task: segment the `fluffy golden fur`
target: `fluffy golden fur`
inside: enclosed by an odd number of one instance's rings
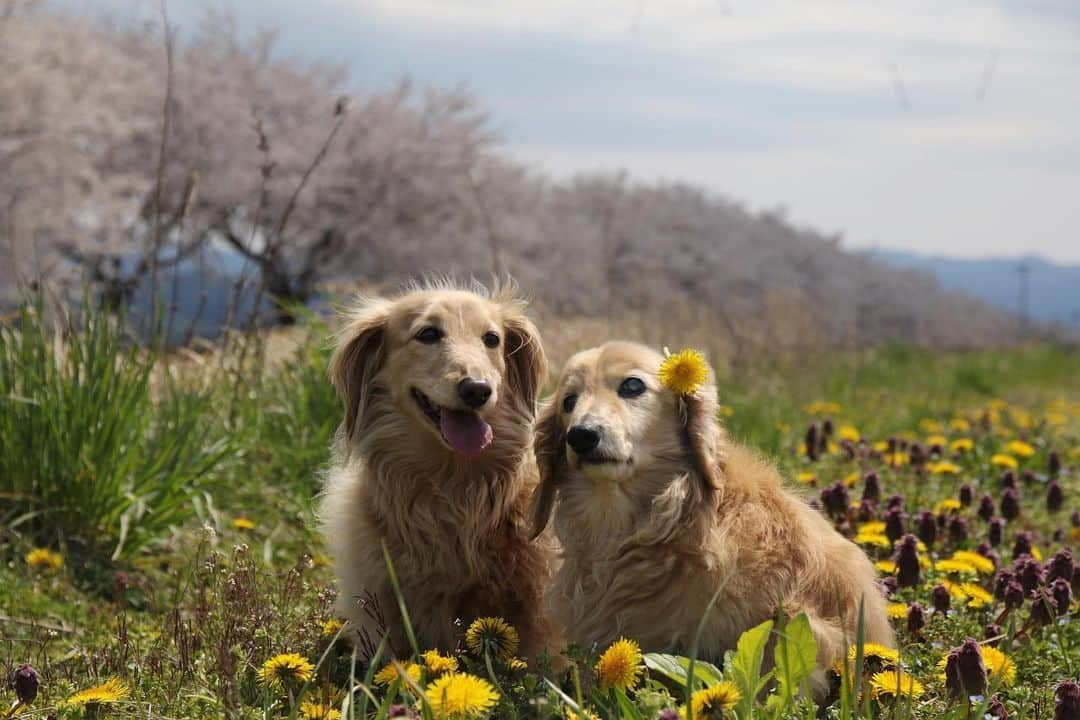
[[[566,365],[557,392],[538,418],[536,452],[542,479],[532,504],[533,533],[541,533],[554,510],[556,535],[563,546],[563,564],[554,577],[549,599],[554,619],[564,625],[569,640],[602,646],[623,634],[636,639],[648,651],[687,651],[714,592],[719,595],[701,636],[700,656],[718,663],[745,630],[775,615],[780,605],[789,614],[806,611],[818,644],[817,693],[823,689],[824,669],[841,657],[845,644],[854,642],[860,599],[864,604],[866,640],[891,645],[893,637],[874,569],[868,558],[804,501],[785,490],[778,472],[754,453],[727,440],[716,419],[716,389],[713,381],[685,399],[660,385],[656,375],[663,358],[653,350],[632,343],[611,342],[575,355]],[[575,427],[595,429],[602,438],[596,448],[578,455],[568,443],[568,430]],[[645,383],[642,394],[624,397],[619,388],[631,376]]]
[[[444,284],[411,290],[394,299],[361,297],[341,331],[330,365],[330,376],[344,404],[344,418],[335,441],[335,457],[319,507],[321,529],[327,540],[339,583],[339,609],[358,631],[361,649],[369,652],[388,629],[391,648],[398,656],[410,654],[384,562],[382,546],[387,545],[420,647],[450,650],[472,618],[488,615],[503,616],[519,630],[523,652],[542,650],[549,635],[540,600],[549,575],[550,552],[545,544],[530,542],[527,514],[529,498],[538,481],[531,440],[537,393],[546,376],[546,362],[536,327],[524,314],[525,304],[508,287],[489,293],[479,287],[464,291]],[[433,414],[468,411],[457,388],[463,378],[480,378],[491,384],[491,400],[475,411],[492,429],[490,444],[471,460],[454,450]],[[431,343],[417,334],[433,326],[442,337]],[[499,339],[497,347],[485,345],[485,336],[493,332]]]

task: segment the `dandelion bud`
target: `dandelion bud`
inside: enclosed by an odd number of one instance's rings
[[[1051,582],[1059,578],[1061,578],[1071,583],[1076,568],[1071,550],[1067,548],[1062,548],[1053,557],[1047,565],[1047,580]]]
[[[914,587],[922,581],[917,544],[917,538],[913,535],[908,534],[903,536],[900,542],[896,557],[897,577],[900,587]]]
[[[1058,616],[1068,614],[1072,599],[1071,583],[1063,578],[1058,578],[1049,584],[1049,588],[1050,594],[1055,604],[1056,611]]]
[[[933,587],[931,594],[931,600],[936,613],[947,614],[951,604],[951,596],[948,589],[944,585],[938,584]]]
[[[807,457],[812,461],[816,461],[819,456],[819,430],[816,423],[812,423],[808,428],[806,432],[804,444]]]
[[[988,535],[988,541],[992,546],[996,547],[1002,544],[1005,524],[1003,519],[998,517],[994,517],[989,520]]]
[[[1015,560],[1013,570],[1025,593],[1029,593],[1044,582],[1044,571],[1039,562],[1029,555],[1022,555]]]
[[[1016,534],[1013,549],[1013,559],[1019,558],[1022,555],[1032,555],[1032,535],[1030,531],[1025,531]]]
[[[1050,481],[1047,487],[1046,501],[1046,505],[1048,512],[1053,513],[1059,512],[1062,508],[1064,504],[1064,492],[1059,481],[1055,479]]]
[[[933,546],[937,536],[937,520],[931,512],[925,511],[918,514],[917,529],[917,536],[929,547]]]
[[[1017,486],[1017,480],[1015,471],[1008,469],[1003,472],[1003,473],[1000,479],[1000,485],[1001,489],[1011,488],[1015,489]]]
[[[1080,683],[1074,680],[1067,680],[1060,683],[1055,689],[1055,706],[1053,720],[1080,720]]]
[[[952,541],[958,544],[966,541],[968,536],[967,523],[966,519],[961,516],[953,516],[949,522],[949,534]]]
[[[881,495],[881,490],[880,479],[878,475],[875,471],[869,471],[864,477],[864,483],[863,500],[869,500],[875,502],[879,502]]]
[[[906,531],[906,526],[907,514],[900,508],[895,508],[888,509],[884,516],[885,528],[885,535],[894,543],[902,537]]]
[[[1033,485],[1037,479],[1035,473],[1029,469],[1025,469],[1021,474],[1021,478],[1025,485],[1028,486]]]
[[[1048,475],[1053,478],[1058,476],[1061,471],[1062,465],[1060,453],[1056,450],[1052,450],[1048,455],[1048,461],[1047,465]]]
[[[986,691],[987,681],[987,673],[980,648],[976,640],[968,638],[961,646],[950,651],[947,657],[945,673],[946,677],[946,687],[953,698],[965,698],[984,695]]]
[[[22,705],[27,705],[33,702],[37,696],[39,687],[39,677],[35,670],[28,664],[22,664],[13,672],[10,680],[18,701]]]
[[[891,575],[885,575],[879,582],[879,584],[883,593],[886,598],[890,597],[896,593],[898,589],[898,583],[896,578]]]
[[[977,513],[985,521],[987,521],[996,514],[996,508],[992,495],[986,494],[982,498]]]
[[[1008,488],[1003,491],[1001,499],[1001,512],[1003,517],[1008,521],[1016,519],[1020,513],[1020,504],[1018,492],[1013,488]]]
[[[986,715],[997,720],[1007,720],[1008,716],[1006,709],[1000,699],[995,695],[989,702]]]
[[[909,633],[914,636],[919,636],[926,623],[924,610],[918,602],[912,602],[908,608],[907,623],[907,628]]]
[[[972,505],[974,496],[974,488],[968,483],[963,483],[959,489],[959,501],[963,507],[968,507]]]
[[[987,644],[994,646],[996,646],[1000,641],[1003,631],[1002,627],[996,623],[988,623],[984,630],[984,637]]]
[[[850,496],[847,488],[841,481],[836,483],[822,490],[820,497],[823,506],[828,514],[835,518],[843,517],[847,512],[850,501]]]
[[[898,508],[903,510],[905,506],[904,496],[898,494],[894,494],[887,499],[886,506],[887,509]]]

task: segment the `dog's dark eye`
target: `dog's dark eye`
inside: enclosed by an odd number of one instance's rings
[[[566,414],[572,412],[576,404],[578,398],[577,395],[569,394],[564,399],[562,405],[563,410]]]
[[[622,382],[618,389],[618,396],[625,398],[629,398],[638,396],[645,392],[646,388],[645,383],[640,379],[636,377],[629,377]]]
[[[415,335],[415,339],[425,344],[433,344],[438,342],[444,337],[444,333],[438,328],[433,326],[429,326],[422,329]]]
[[[500,340],[499,336],[496,332],[489,331],[483,335],[483,341],[485,346],[489,348],[495,348],[499,346]]]

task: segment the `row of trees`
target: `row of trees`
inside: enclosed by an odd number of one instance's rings
[[[736,341],[753,335],[769,343],[840,345],[896,338],[943,344],[975,344],[1001,339],[1014,325],[1007,317],[970,300],[946,295],[927,276],[889,269],[842,249],[838,238],[791,226],[780,212],[758,213],[689,185],[638,183],[619,173],[555,183],[506,158],[493,141],[485,115],[464,90],[417,90],[405,81],[384,92],[350,97],[343,68],[276,56],[270,32],[242,40],[232,16],[213,14],[181,45],[163,22],[155,25],[106,24],[91,17],[60,14],[17,0],[0,4],[0,296],[12,301],[21,280],[90,277],[110,302],[125,303],[137,283],[152,280],[209,245],[227,246],[258,268],[265,293],[284,300],[305,301],[327,281],[395,281],[427,272],[485,275],[511,273],[555,314],[602,316],[637,312],[669,317],[678,305],[691,324]]]

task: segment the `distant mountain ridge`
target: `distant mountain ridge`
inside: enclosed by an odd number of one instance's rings
[[[1080,328],[1080,265],[1059,264],[1035,255],[1027,255],[1010,258],[962,259],[892,250],[876,249],[866,253],[873,259],[904,269],[912,269],[932,273],[943,288],[968,294],[996,307],[1016,313],[1020,302],[1020,266],[1026,267],[1028,282],[1028,314],[1033,320],[1073,328]]]

